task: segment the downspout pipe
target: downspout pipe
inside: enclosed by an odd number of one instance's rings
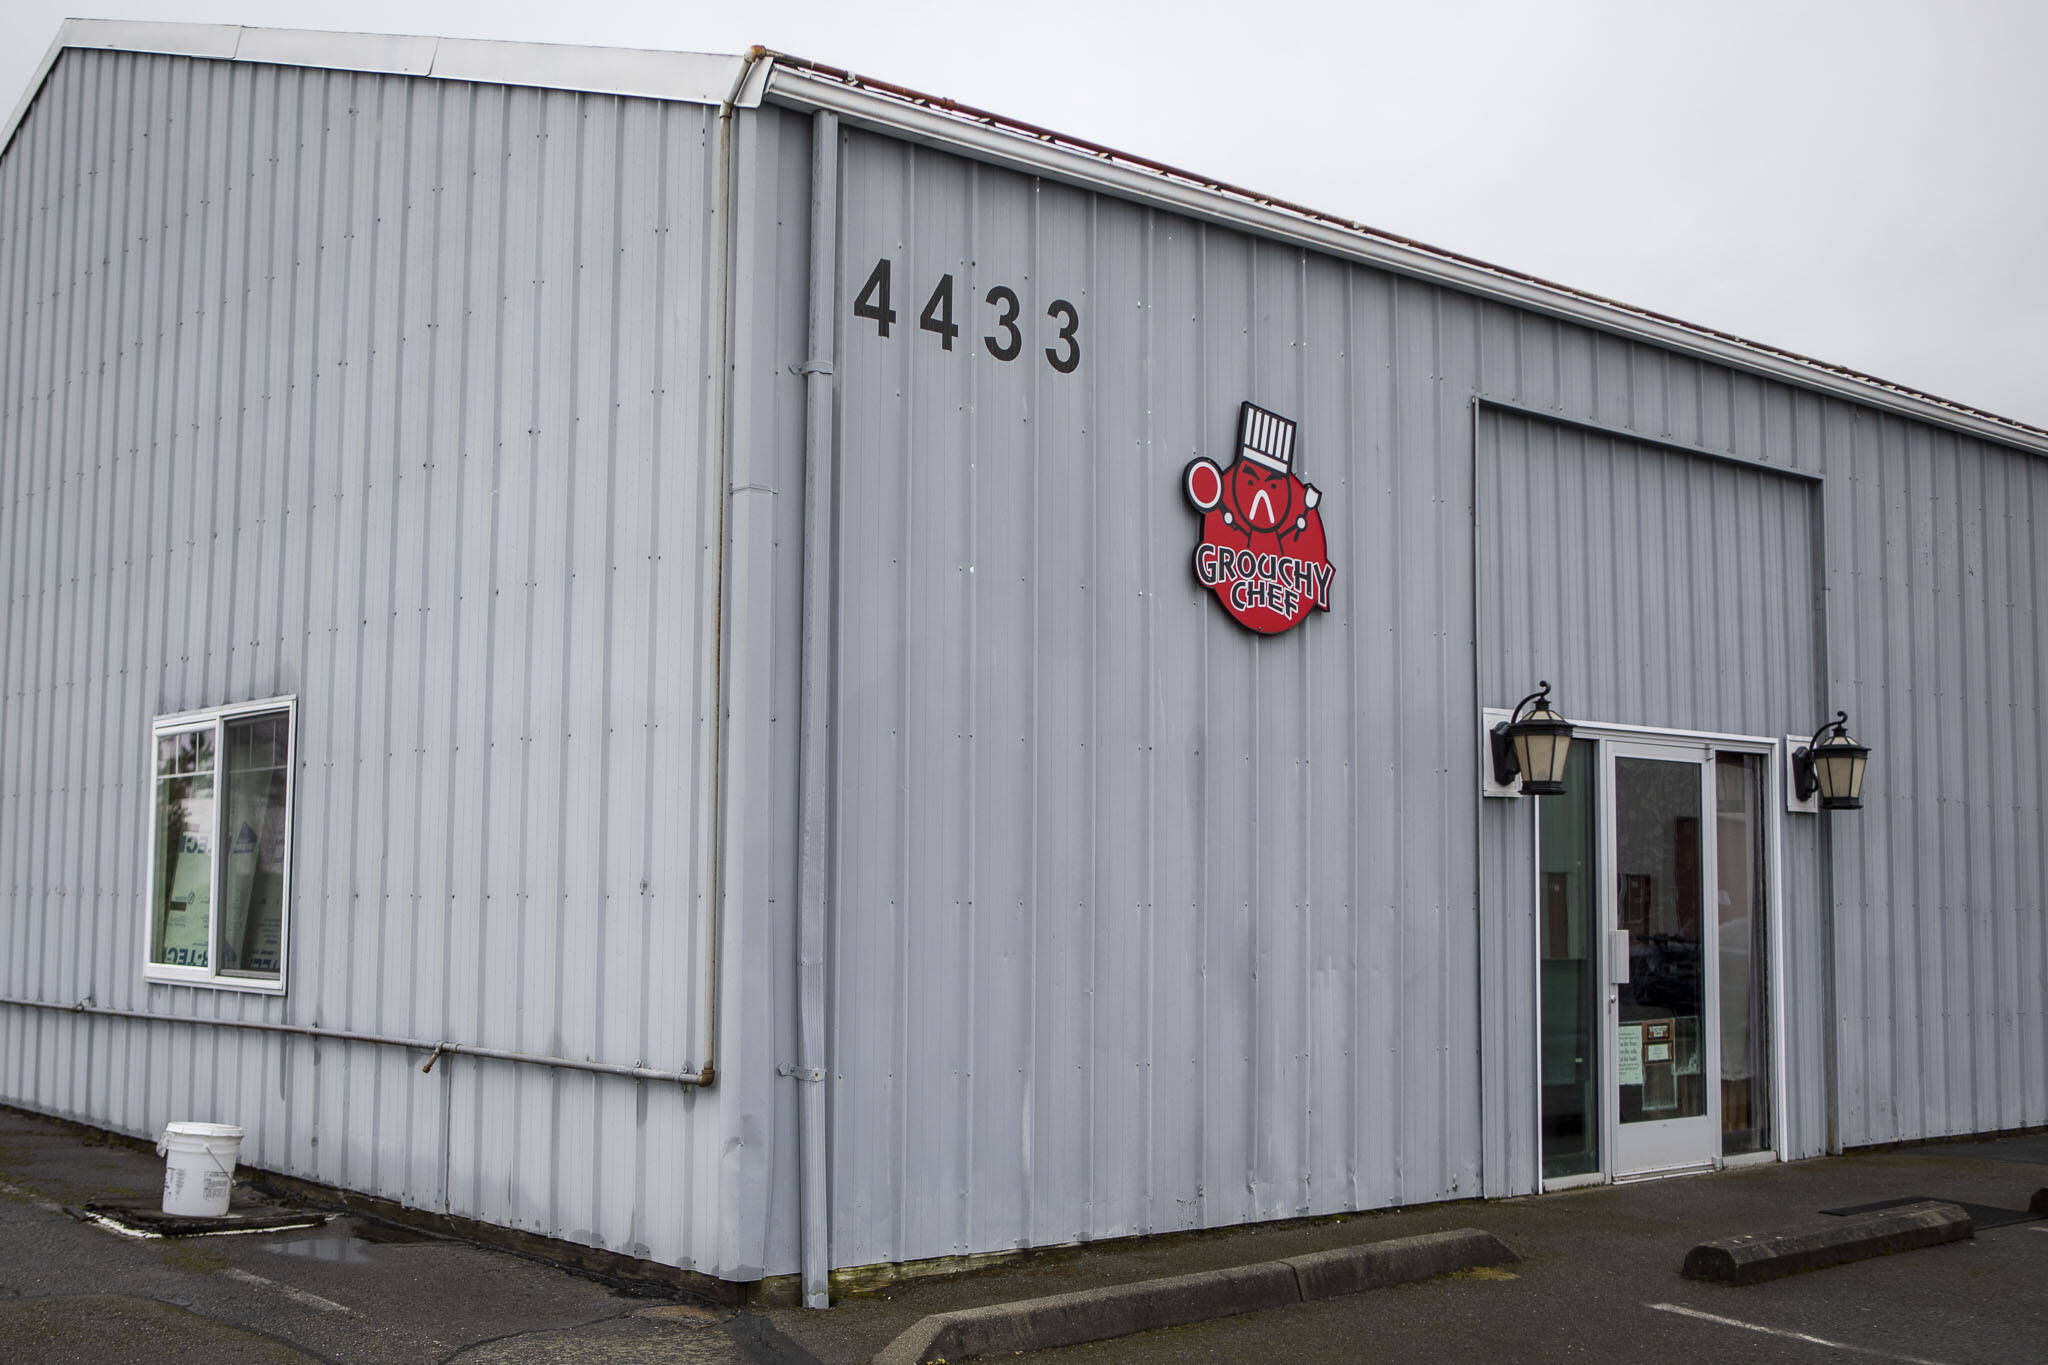
[[[718,111],[717,225],[719,258],[717,264],[718,359],[716,372],[723,378],[715,387],[717,410],[712,438],[724,471],[731,469],[729,397],[730,338],[733,330],[732,223],[734,196],[733,116],[759,66],[772,55],[757,45],[744,54],[734,82]],[[705,980],[705,1086],[715,1079],[719,1037],[721,957],[723,926],[724,848],[715,813],[711,821],[709,913],[712,917]],[[722,670],[713,669],[714,721],[721,733],[713,746],[713,773],[711,783],[714,810],[724,802],[723,755],[724,703]],[[721,618],[713,631],[722,656],[725,624],[722,615],[725,588],[726,550],[725,498],[721,498],[715,601],[720,604]]]
[[[826,1144],[826,965],[832,805],[832,742],[829,710],[832,700],[835,542],[834,355],[839,129],[835,113],[814,114],[807,359],[799,368],[805,380],[805,454],[802,681],[799,739],[801,806],[797,950],[799,1134],[802,1297],[807,1309],[830,1307],[829,1177]]]

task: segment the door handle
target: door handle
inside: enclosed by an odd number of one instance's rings
[[[1607,982],[1613,987],[1630,982],[1630,936],[1627,930],[1608,930],[1607,937]]]

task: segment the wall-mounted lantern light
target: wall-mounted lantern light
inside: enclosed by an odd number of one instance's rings
[[[1495,782],[1504,787],[1512,785],[1518,775],[1522,777],[1521,790],[1526,795],[1559,795],[1565,792],[1566,761],[1573,734],[1571,725],[1549,705],[1549,683],[1541,680],[1538,691],[1519,701],[1509,720],[1495,726],[1491,733]]]
[[[1861,809],[1860,795],[1869,753],[1868,747],[1857,743],[1846,731],[1847,712],[1838,711],[1834,720],[1823,723],[1806,746],[1796,750],[1792,756],[1796,792],[1803,802],[1818,793],[1821,807],[1828,810]]]

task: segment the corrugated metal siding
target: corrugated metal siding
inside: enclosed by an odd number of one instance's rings
[[[187,1015],[261,1018],[668,1067],[703,1060],[710,938],[708,812],[718,507],[712,450],[714,113],[676,104],[184,59],[68,52],[0,168],[0,560],[6,567],[0,814],[6,994]],[[428,1076],[396,1050],[0,1008],[0,1091],[8,1100],[137,1133],[189,1116],[243,1123],[250,1162],[438,1209],[676,1262],[716,1261],[707,1212],[682,1175],[716,1140],[690,1112],[704,1097],[585,1074],[449,1059]],[[141,983],[149,722],[156,713],[285,692],[301,698],[290,993],[281,1000]]]
[[[2024,613],[2042,591],[2028,523],[2040,462],[1619,338],[860,132],[844,154],[841,353],[833,1261],[842,1266],[1534,1187],[1533,983],[1526,808],[1477,798],[1478,713],[1551,676],[1574,716],[1767,736],[1802,730],[1843,704],[1878,751],[1863,815],[1834,817],[1840,1140],[1847,1144],[2045,1121],[2040,746],[1994,738],[2038,734],[2042,649]],[[1193,454],[1227,455],[1236,402],[1246,397],[1301,419],[1303,475],[1326,489],[1338,607],[1287,638],[1255,641],[1222,617],[1187,577],[1193,527],[1177,478]],[[1789,1152],[1812,1155],[1829,1143],[1821,822],[1793,816],[1783,826]],[[1083,305],[1089,358],[1072,378],[1046,369],[1033,334],[1009,366],[979,347],[993,283],[1017,289],[1028,326],[1056,295]],[[892,259],[896,325],[887,341],[849,311],[869,269]],[[1475,422],[1474,397],[1642,434],[1613,440],[1502,412]],[[916,324],[943,273],[955,275],[956,350]],[[1531,451],[1552,469],[1536,526],[1499,500],[1532,478]],[[1659,448],[1657,440],[1822,477],[1822,485]],[[1901,449],[1881,537],[1879,430]],[[1875,691],[1904,677],[1924,691],[1911,705]],[[1834,602],[1826,642],[1817,640],[1822,585]],[[1945,720],[1915,727],[1938,686]],[[1941,755],[1943,786],[1911,785]],[[1979,502],[2018,524],[1986,529]]]
[[[2044,848],[2048,848],[2048,632],[2041,626],[2048,576],[2038,517],[2048,515],[2048,464],[2035,457],[1852,409],[1831,407],[1826,449],[1844,477],[1829,484],[1836,685],[1863,732],[1883,735],[1860,818],[1835,822],[1836,901],[1841,947],[1843,1136],[1849,1144],[2048,1124],[2048,943],[2044,943]]]
[[[2048,642],[2033,609],[2048,590],[2034,514],[2048,505],[2048,467],[2037,457],[1617,342],[1574,342],[1583,359],[1538,365],[1544,383],[1497,395],[1822,476],[1827,572],[1827,688],[1804,694],[1796,612],[1768,621],[1716,611],[1712,649],[1725,663],[1714,687],[1686,694],[1687,681],[1715,678],[1716,667],[1665,668],[1672,636],[1654,637],[1643,668],[1569,620],[1576,611],[1592,631],[1608,609],[1550,612],[1565,630],[1562,666],[1606,661],[1589,680],[1598,698],[1573,713],[1653,724],[1764,733],[1802,732],[1839,706],[1874,752],[1863,812],[1831,818],[1839,1143],[1851,1146],[2048,1124],[2048,967],[2041,850],[2048,842],[2042,682]],[[1826,1149],[1821,850],[1817,820],[1789,816],[1784,829],[1792,1148],[1801,1155]],[[1733,501],[1712,510],[1710,554],[1725,587],[1753,577],[1757,589],[1792,603],[1805,591],[1793,551],[1810,513],[1790,495],[1771,506]],[[1564,562],[1560,582],[1658,574],[1657,564],[1639,555],[1607,564]],[[1557,560],[1502,546],[1501,585],[1541,581]],[[1589,386],[1556,378],[1597,371],[1629,377],[1624,392],[1587,402]],[[1770,477],[1722,471],[1717,502],[1770,486]],[[1596,509],[1628,490],[1618,473],[1604,495],[1590,480],[1580,496]],[[1543,441],[1529,424],[1504,416],[1497,431],[1522,427],[1524,449]],[[1573,561],[1584,549],[1567,533],[1556,544]],[[1525,321],[1520,328],[1572,336],[1574,330]],[[1601,459],[1599,439],[1584,439],[1585,460]],[[1525,591],[1530,608],[1546,605],[1540,589]]]
[[[1584,720],[1766,735],[1821,705],[1812,643],[1821,625],[1813,579],[1815,499],[1807,482],[1489,409],[1482,414],[1479,432],[1482,619],[1495,647],[1482,650],[1482,687],[1490,697],[1530,691],[1538,675],[1552,680],[1560,704]]]
[[[1446,290],[862,133],[847,136],[843,198],[832,1101],[835,1264],[930,1256],[1530,1188],[1534,1161],[1526,810],[1477,798],[1478,706],[1511,702],[1546,665],[1485,602],[1557,563],[1602,577],[1615,603],[1556,603],[1572,715],[1774,734],[1846,704],[1877,751],[1864,813],[1832,819],[1842,1140],[1850,1144],[2048,1122],[2048,946],[2042,933],[2044,574],[2031,518],[2048,500],[2041,461]],[[737,118],[729,490],[717,487],[716,114],[682,105],[176,59],[69,53],[0,167],[0,690],[0,983],[9,995],[406,1033],[668,1066],[703,1059],[714,667],[726,668],[721,1084],[702,1096],[470,1061],[436,1067],[372,1048],[0,1009],[0,1094],[137,1133],[200,1110],[246,1123],[256,1163],[736,1277],[795,1268],[791,1005],[799,643],[807,122],[769,110]],[[158,712],[289,690],[303,701],[292,994],[282,1001],[140,985],[147,721]],[[1195,453],[1226,457],[1241,398],[1300,418],[1302,473],[1326,491],[1337,610],[1278,640],[1245,635],[1192,582],[1180,469]],[[1599,557],[1632,506],[1707,512],[1685,562],[1792,600],[1810,518],[1776,479],[1472,408],[1475,395],[1824,476],[1830,631],[1823,688],[1793,620],[1704,588],[1668,600],[1713,630],[1695,661],[1648,596],[1655,556]],[[1786,822],[1794,1150],[1825,1141],[1818,821]],[[1495,499],[1508,437],[1578,480],[1565,511],[1604,511],[1609,535],[1539,546]],[[980,347],[993,283],[1023,300],[1024,354],[1007,366]],[[1052,296],[1082,308],[1083,368],[1061,377],[1042,361]],[[849,314],[879,256],[895,260],[895,336]],[[956,349],[915,324],[942,273],[955,274]],[[1617,613],[1655,646],[1624,660]]]
[[[1787,717],[1819,714],[1822,702],[1815,642],[1824,627],[1815,578],[1820,508],[1818,488],[1804,479],[1561,424],[1536,416],[1488,408],[1479,414],[1477,454],[1482,692],[1504,706],[1548,678],[1559,706],[1575,720],[1769,736],[1791,729]],[[1801,816],[1783,824],[1784,963],[1790,1111],[1783,1134],[1794,1154],[1811,1155],[1827,1146],[1821,999],[1824,975],[1815,820]],[[1490,920],[1504,925],[1502,991],[1530,996],[1534,931],[1525,803],[1489,803],[1503,808],[1487,817],[1513,852],[1485,886]],[[1510,1045],[1501,1058],[1510,1077],[1499,1099],[1517,1113],[1534,1091],[1528,1049]],[[1531,1144],[1525,1139],[1502,1148],[1515,1171],[1508,1188],[1528,1188],[1534,1179]]]
[[[734,152],[733,317],[729,506],[721,652],[725,674],[721,798],[720,1073],[715,1096],[729,1113],[718,1161],[696,1173],[723,1206],[721,1244],[733,1248],[732,1279],[792,1272],[798,1267],[796,1081],[779,1073],[796,1060],[794,999],[798,850],[798,737],[803,685],[804,379],[796,369],[807,353],[811,192],[809,120],[773,108],[736,120]]]
[[[1469,464],[1427,454],[1465,446],[1477,308],[1469,301],[1116,202],[852,133],[844,150],[837,861],[834,977],[834,1262],[849,1264],[1242,1222],[1477,1192],[1475,789],[1443,777],[1471,766]],[[1299,419],[1301,474],[1326,490],[1337,607],[1289,636],[1257,640],[1226,619],[1191,578],[1195,520],[1181,501],[1180,468],[1196,453],[1230,459],[1237,404],[1247,397]],[[1019,292],[1026,349],[1007,365],[981,347],[996,283]],[[892,257],[897,324],[886,341],[849,309],[876,258]],[[1063,377],[1042,358],[1054,296],[1082,309],[1083,364]],[[950,353],[915,321],[938,278],[953,272],[962,338]]]

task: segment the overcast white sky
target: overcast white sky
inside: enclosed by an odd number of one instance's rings
[[[1020,0],[1000,5],[919,0],[764,3],[628,0],[583,5],[518,0],[113,0],[88,15],[722,51],[763,44],[998,110],[1538,275],[1818,357],[2037,425],[2048,426],[2048,9],[2043,0],[1724,0],[1714,4],[1611,0],[1309,3],[1305,0],[1123,4],[1110,0]],[[91,0],[9,0],[0,14],[0,108],[12,107],[65,15]]]

